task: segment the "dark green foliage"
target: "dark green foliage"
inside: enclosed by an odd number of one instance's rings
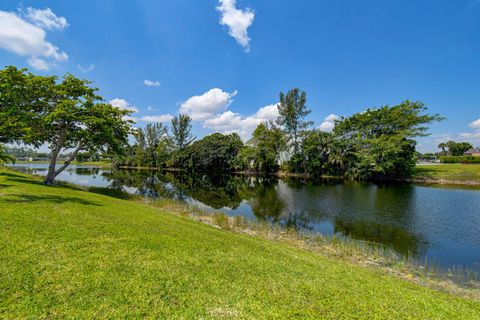
[[[272,123],[261,123],[254,131],[248,146],[244,146],[237,157],[237,163],[240,169],[252,169],[261,172],[272,172],[277,170],[279,166],[280,153],[285,150],[286,146],[285,136],[281,130]]]
[[[449,142],[441,143],[437,147],[442,149],[441,155],[456,156],[463,156],[466,151],[473,148],[472,144],[471,144],[467,142],[463,142],[447,141]]]
[[[321,175],[326,173],[332,169],[331,164],[331,160],[333,160],[333,153],[335,150],[334,142],[335,144],[334,136],[330,133],[313,130],[308,133],[303,143],[303,149],[305,156],[304,164],[305,170],[308,173],[316,175]]]
[[[194,171],[228,171],[233,170],[236,158],[243,145],[243,143],[237,133],[233,133],[228,135],[224,135],[220,133],[215,133],[210,135],[209,135],[200,140],[195,142],[183,150],[178,156],[176,160],[176,166]]]
[[[428,128],[426,125],[442,119],[439,115],[431,115],[425,114],[426,108],[423,103],[406,101],[394,107],[386,106],[374,109],[369,109],[364,112],[355,114],[348,118],[343,118],[335,124],[334,134],[337,138],[343,140],[348,150],[343,157],[348,162],[344,172],[345,176],[357,179],[403,179],[411,176],[415,165],[415,149],[416,141],[412,138],[425,135]]]
[[[442,163],[453,163],[472,164],[480,164],[480,157],[476,156],[443,156],[439,158]]]

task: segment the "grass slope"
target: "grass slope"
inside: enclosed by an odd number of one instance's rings
[[[440,180],[458,181],[473,182],[480,182],[480,165],[474,164],[468,164],[464,165],[460,164],[440,164],[436,165],[417,165],[416,169],[415,178],[425,179]]]
[[[0,318],[170,318],[234,318],[263,319],[286,318],[339,319],[343,318],[366,319],[479,319],[480,304],[438,292],[392,277],[281,243],[259,239],[222,230],[167,213],[142,204],[63,187],[46,187],[35,178],[0,168]]]

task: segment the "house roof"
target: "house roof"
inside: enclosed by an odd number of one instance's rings
[[[468,150],[464,153],[466,154],[479,153],[480,153],[480,149],[475,149],[473,148]]]

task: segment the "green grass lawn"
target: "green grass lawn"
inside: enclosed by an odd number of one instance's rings
[[[165,212],[151,206],[64,187],[48,187],[41,184],[38,179],[6,169],[0,169],[0,319],[25,318],[164,318],[173,319],[177,318],[306,319],[480,319],[480,303],[439,292],[359,266],[353,265],[283,243],[265,240],[219,229]]]
[[[415,178],[423,178],[439,180],[442,179],[446,180],[465,181],[473,181],[480,182],[480,165],[476,164],[439,164],[437,165],[417,165],[416,170]]]

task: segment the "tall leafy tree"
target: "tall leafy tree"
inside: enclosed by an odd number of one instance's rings
[[[191,130],[192,126],[191,123],[191,117],[186,114],[180,114],[172,119],[171,123],[171,127],[175,148],[178,150],[182,150],[193,142],[197,138],[192,135]]]
[[[255,158],[254,162],[257,170],[267,172],[275,171],[278,167],[281,152],[285,150],[286,144],[285,138],[283,132],[276,126],[272,123],[260,123],[253,133],[250,143],[253,145]]]
[[[176,166],[193,171],[210,171],[214,172],[231,171],[234,167],[236,158],[243,145],[243,143],[238,134],[234,133],[226,135],[219,133],[214,133],[203,138],[203,139],[196,141],[179,153],[179,156],[176,160]]]
[[[311,174],[321,175],[327,173],[327,171],[331,171],[331,161],[336,158],[333,157],[335,149],[334,142],[334,137],[332,133],[319,131],[320,130],[312,130],[307,134],[303,143],[303,147],[305,158],[305,171]]]
[[[442,143],[439,145],[440,149],[443,145],[442,152],[442,153],[447,154],[453,156],[463,156],[464,153],[468,150],[473,148],[473,145],[467,142],[461,142],[449,141],[445,143]],[[445,148],[447,148],[448,152],[445,151]]]
[[[422,102],[411,102],[407,100],[396,106],[387,106],[367,110],[336,122],[334,133],[337,139],[343,140],[343,147],[349,152],[342,156],[350,161],[346,166],[345,175],[353,178],[376,179],[390,179],[407,178],[412,174],[415,164],[415,150],[416,142],[413,138],[427,136],[428,124],[444,119],[437,114],[431,115],[426,113],[427,109]]]
[[[167,147],[169,138],[168,135],[168,128],[161,123],[156,123],[154,124],[147,124],[145,130],[145,134],[147,146],[147,152],[149,155],[149,165],[155,167],[163,165],[164,161],[164,147]]]
[[[304,135],[306,129],[313,124],[313,122],[305,120],[306,116],[311,112],[306,105],[307,100],[305,91],[301,91],[298,88],[294,88],[286,93],[280,92],[280,102],[278,106],[279,116],[277,120],[277,124],[283,127],[288,136],[292,150],[292,155],[291,162],[293,171],[297,171],[300,169],[302,157],[301,154],[301,145]]]
[[[51,149],[49,168],[45,180],[45,184],[52,184],[57,176],[72,162],[80,151],[96,152],[109,150],[118,151],[122,145],[126,144],[128,135],[130,131],[130,122],[123,119],[130,111],[121,110],[103,101],[101,97],[96,94],[97,89],[92,87],[89,81],[79,79],[70,74],[66,74],[63,78],[39,76],[8,66],[0,75],[1,98],[0,103],[0,116],[4,116],[0,130],[2,141],[17,141],[38,146],[46,143]],[[61,150],[70,150],[70,156],[63,165],[57,168],[56,163]],[[16,121],[20,125],[14,129]]]
[[[0,71],[0,142],[24,141],[37,146],[41,143],[35,139],[35,133],[41,130],[42,122],[40,119],[44,111],[49,105],[54,94],[52,89],[56,84],[56,77],[37,76],[27,71],[27,69],[19,69],[13,66],[9,66]]]

